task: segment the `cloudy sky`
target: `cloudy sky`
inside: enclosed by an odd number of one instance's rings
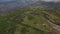
[[[43,0],[41,1],[52,2],[60,2],[60,0]]]
[[[12,1],[14,0],[0,0],[0,2],[5,2]]]
[[[60,0],[41,0],[41,1],[52,2],[60,2]],[[4,2],[13,1],[15,0],[0,0],[0,2]],[[40,0],[32,0],[33,1],[38,1]],[[28,1],[32,1],[30,0],[28,0]]]

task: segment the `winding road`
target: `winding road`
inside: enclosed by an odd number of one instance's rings
[[[44,16],[46,20],[50,23],[57,32],[59,34],[60,34],[60,23],[57,22],[52,19],[48,18],[49,15],[45,13],[44,12]]]

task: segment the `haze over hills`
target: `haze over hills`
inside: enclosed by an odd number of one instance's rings
[[[38,1],[35,3],[31,5],[37,5],[35,6],[39,5],[39,6],[43,5],[51,7],[60,7],[60,2],[48,2],[42,1]]]
[[[13,9],[17,7],[20,7],[28,5],[33,3],[37,1],[38,0],[33,1],[35,0],[14,0],[16,1],[4,2],[5,3],[1,2],[0,5],[0,11],[4,11]]]
[[[6,11],[14,9],[18,7],[24,7],[22,6],[33,5],[31,4],[36,5],[38,4],[39,6],[44,5],[54,7],[59,7],[60,6],[60,2],[55,2],[57,1],[52,2],[46,1],[48,2],[41,0],[11,0],[13,1],[9,0],[11,1],[5,0],[7,1],[4,0],[0,1],[0,11]]]

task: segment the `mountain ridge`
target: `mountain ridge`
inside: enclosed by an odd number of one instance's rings
[[[51,7],[60,7],[60,2],[47,2],[43,1],[39,1],[31,5],[35,5],[38,6],[39,4],[39,6],[43,5]]]
[[[15,0],[17,1],[8,2],[0,4],[0,11],[8,11],[14,9],[18,7],[29,6],[29,5],[33,6],[31,5],[35,5],[38,6],[36,5],[42,6],[43,5],[51,7],[60,7],[60,2],[55,2],[57,3],[53,2],[47,2],[39,0]]]

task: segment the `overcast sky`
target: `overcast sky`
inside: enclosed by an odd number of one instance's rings
[[[41,1],[52,2],[60,2],[60,0],[41,0]],[[12,1],[14,0],[0,0],[0,2],[5,2]],[[34,1],[38,1],[40,0],[31,0]]]
[[[0,2],[5,2],[12,1],[14,0],[0,0]]]
[[[60,2],[60,0],[43,0],[41,1],[52,2]]]

